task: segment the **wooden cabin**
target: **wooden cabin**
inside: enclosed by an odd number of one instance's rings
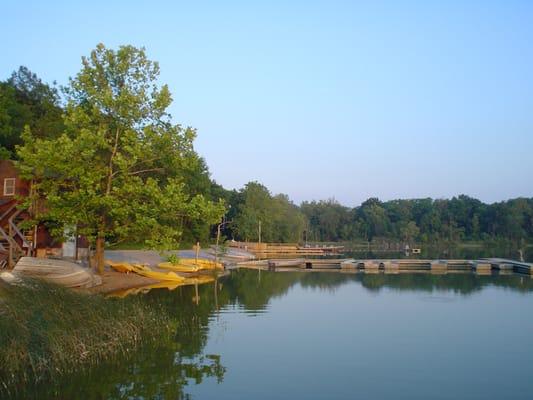
[[[21,178],[12,160],[0,160],[0,265],[13,267],[20,257],[25,256],[47,257],[52,256],[64,256],[76,258],[87,251],[79,251],[80,239],[72,238],[63,243],[53,238],[44,224],[28,227],[22,224],[30,218],[30,211],[21,207],[21,199],[28,196],[31,190],[31,183]]]
[[[19,175],[13,162],[9,160],[0,160],[0,183],[1,187],[0,198],[0,204],[15,200],[15,196],[20,196],[24,197],[29,194],[30,186],[29,182],[22,180]]]

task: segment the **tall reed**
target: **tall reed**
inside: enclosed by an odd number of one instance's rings
[[[65,374],[84,365],[90,365],[132,350],[144,341],[152,340],[170,331],[170,323],[165,314],[158,311],[153,304],[149,306],[142,303],[139,298],[109,299],[99,295],[84,294],[36,280],[26,280],[17,285],[0,284],[0,393],[12,391],[27,382],[34,382]]]

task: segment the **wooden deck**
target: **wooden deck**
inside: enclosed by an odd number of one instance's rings
[[[228,246],[231,248],[246,250],[252,253],[258,258],[280,257],[303,256],[319,256],[335,254],[339,254],[344,248],[343,246],[324,245],[322,246],[301,246],[295,243],[269,243],[247,242],[228,242]]]

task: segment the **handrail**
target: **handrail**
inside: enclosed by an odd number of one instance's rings
[[[20,214],[23,210],[21,210],[23,209],[19,210],[15,213],[9,218],[9,224],[22,241],[23,245],[23,247],[27,247],[31,252],[33,249],[33,245],[29,242],[26,239],[24,235],[13,221],[14,218]]]
[[[15,207],[16,209],[17,204],[16,201],[11,207],[0,216],[0,223]]]
[[[5,231],[1,226],[0,228],[0,233],[4,238],[5,240],[9,242],[10,246],[14,246],[19,252],[23,252],[23,251],[19,244],[8,234]]]

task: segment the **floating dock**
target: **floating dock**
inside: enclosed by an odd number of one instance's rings
[[[326,259],[264,260],[238,263],[236,267],[263,269],[275,270],[279,268],[295,270],[301,269],[310,270],[329,270],[379,272],[380,271],[390,272],[409,271],[426,271],[434,273],[445,273],[449,271],[462,272],[469,272],[473,271],[479,274],[489,274],[493,271],[520,273],[533,275],[533,263],[528,263],[505,259],[495,258],[473,260],[457,259],[422,260],[416,259]]]

